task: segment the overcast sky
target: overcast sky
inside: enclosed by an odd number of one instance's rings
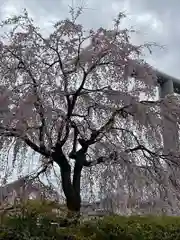
[[[42,28],[49,28],[50,23],[68,16],[69,5],[79,6],[83,5],[85,9],[81,19],[86,26],[90,27],[109,26],[115,16],[121,11],[125,11],[127,13],[127,17],[125,24],[133,27],[140,31],[139,35],[136,36],[136,41],[152,41],[164,46],[164,49],[154,49],[153,54],[148,60],[152,65],[169,74],[180,78],[180,23],[180,16],[179,12],[180,8],[180,0],[103,0],[27,0],[0,0],[0,19],[4,18],[13,14],[19,13],[25,7],[31,15],[38,21]]]

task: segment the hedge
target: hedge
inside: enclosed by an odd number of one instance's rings
[[[50,209],[50,205],[48,204],[38,208],[34,207],[28,203],[28,211],[23,210],[21,214],[20,213],[10,216],[11,215],[1,218],[0,233],[0,240],[41,240],[59,240],[63,239],[76,240],[83,240],[87,239],[92,240],[137,240],[180,240],[180,217],[170,217],[164,216],[160,217],[152,216],[130,216],[132,217],[114,216],[106,217],[102,219],[97,219],[89,221],[82,221],[77,225],[72,225],[68,227],[62,227],[57,225],[51,224],[52,220],[61,224],[61,219],[55,215],[47,214],[45,208]],[[45,211],[42,215],[42,210]]]
[[[117,216],[112,217],[107,217],[101,220],[84,224],[84,226],[80,226],[80,232],[79,236],[83,237],[82,239],[95,239],[99,240],[104,239],[110,239],[115,240],[119,239],[126,240],[175,240],[180,239],[180,217],[169,217],[141,216],[123,217]]]

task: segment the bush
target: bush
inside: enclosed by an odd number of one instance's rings
[[[107,217],[102,220],[91,223],[86,224],[82,226],[80,231],[82,236],[86,238],[97,240],[106,239],[110,239],[114,240],[118,239],[129,240],[174,240],[180,239],[180,217],[164,217],[166,216],[161,217],[145,216],[143,217],[141,216],[123,217],[117,216],[112,217]]]
[[[61,235],[56,225],[52,225],[53,221],[57,222],[60,218],[56,217],[56,214],[52,212],[52,209],[59,208],[61,207],[58,204],[46,201],[40,202],[35,200],[31,200],[16,207],[16,211],[6,213],[6,215],[3,214],[1,217],[0,236],[0,240],[4,239],[11,240],[9,239],[17,240],[15,239],[22,240],[31,239],[35,240],[42,239],[40,240],[57,239],[64,239],[64,235]]]
[[[75,240],[83,240],[87,239],[92,240],[153,240],[180,240],[180,217],[171,217],[139,216],[126,217],[116,216],[106,217],[103,219],[82,222],[81,224],[67,227],[61,227],[56,225],[52,225],[52,220],[55,222],[59,222],[60,218],[50,214],[53,207],[51,203],[45,203],[42,205],[34,201],[35,202],[29,202],[23,207],[22,212],[11,216],[7,216],[1,221],[0,232],[0,240],[41,240],[59,240],[64,239]]]

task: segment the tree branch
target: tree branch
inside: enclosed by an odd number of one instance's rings
[[[39,146],[32,142],[29,138],[25,136],[26,137],[19,137],[23,140],[24,140],[25,143],[35,151],[39,153],[48,158],[51,156],[51,152],[48,150],[43,146]]]
[[[130,106],[125,106],[121,108],[114,111],[108,121],[101,127],[97,130],[93,130],[89,140],[86,141],[86,143],[88,146],[94,144],[97,138],[103,131],[107,131],[108,129],[109,127],[109,129],[113,127],[115,118],[118,114],[122,114],[120,115],[124,118],[126,118],[126,117],[128,113],[126,109]]]
[[[69,158],[75,159],[76,157],[76,151],[77,143],[77,139],[79,132],[79,131],[75,123],[72,123],[72,127],[74,128],[74,133],[73,146],[72,150],[69,155]]]
[[[105,163],[111,160],[116,161],[117,159],[117,152],[113,151],[115,152],[112,152],[109,156],[105,157],[105,156],[100,157],[93,161],[85,161],[84,164],[85,167],[90,167],[94,166],[98,164]]]
[[[20,138],[22,140],[30,147],[35,151],[41,154],[46,157],[50,157],[51,156],[51,152],[46,149],[45,147],[36,145],[36,144],[31,141],[27,136],[22,133],[17,131],[17,129],[13,128],[7,128],[0,126],[0,130],[3,130],[0,134],[1,135],[9,137],[13,137]]]
[[[80,139],[80,141],[84,143],[84,147],[86,144],[86,148],[87,147],[93,144],[97,141],[97,137],[104,131],[108,132],[107,131],[112,129],[114,124],[115,118],[117,115],[121,115],[124,119],[125,118],[129,115],[133,116],[133,114],[127,109],[134,105],[132,104],[134,103],[127,105],[126,105],[121,108],[117,109],[113,112],[111,116],[105,124],[97,130],[92,130],[92,133],[89,139],[85,141],[86,140]],[[139,104],[148,105],[153,105],[158,104],[162,101],[161,100],[159,101],[140,101]]]
[[[37,169],[36,172],[38,173],[34,174],[36,175],[31,178],[34,179],[41,177],[39,176],[41,175],[47,171],[49,165],[52,164],[53,164],[53,160],[52,159],[49,161],[45,164],[44,163],[44,167],[43,165],[40,170],[37,172]]]

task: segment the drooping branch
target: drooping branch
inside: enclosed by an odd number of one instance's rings
[[[24,70],[29,76],[31,79],[33,83],[33,92],[36,97],[36,102],[35,100],[34,105],[40,117],[41,124],[39,128],[39,136],[40,146],[43,148],[45,148],[45,141],[44,143],[45,132],[47,133],[48,131],[46,125],[45,117],[44,112],[44,108],[40,97],[38,91],[38,85],[36,80],[33,75],[31,71],[26,65],[25,61],[23,61],[23,59],[14,53],[9,49],[8,50],[12,56],[16,58],[19,62],[18,67],[17,66],[18,70],[20,68]],[[49,136],[49,134],[46,135]],[[50,141],[51,143],[51,138]]]
[[[42,165],[44,166],[42,166],[33,172],[35,172],[35,176],[33,173],[34,177],[33,175],[32,179],[36,179],[40,177],[42,174],[46,173],[47,170],[50,164],[51,166],[53,163],[53,159],[50,160],[46,163]]]
[[[46,149],[45,147],[36,145],[35,143],[30,140],[27,136],[28,135],[26,135],[14,128],[8,128],[1,126],[0,127],[0,134],[1,136],[12,137],[19,138],[23,141],[31,148],[36,152],[37,152],[43,155],[44,156],[49,158],[51,156],[51,152]]]
[[[24,69],[29,75],[33,82],[33,90],[35,97],[36,95],[37,101],[34,102],[34,105],[40,117],[41,123],[41,125],[39,129],[39,137],[40,145],[43,147],[45,147],[44,139],[45,133],[46,124],[45,120],[44,111],[43,105],[38,92],[38,85],[35,78],[34,78],[32,73],[27,67],[23,61],[21,59],[21,63],[23,64]]]
[[[82,162],[81,160],[81,165],[83,162],[83,166],[89,167],[90,166],[94,166],[94,165],[107,162],[108,160],[112,160],[116,161],[117,159],[117,153],[115,152],[111,153],[108,157],[100,157],[97,159],[93,161],[87,161],[85,155],[89,146],[100,140],[99,138],[98,138],[101,133],[106,132],[109,130],[116,129],[116,130],[118,129],[114,127],[114,121],[116,116],[120,114],[123,118],[125,118],[130,114],[131,116],[131,112],[129,111],[128,110],[131,105],[132,104],[130,104],[114,111],[111,116],[105,124],[97,130],[93,130],[90,139],[86,140],[79,138],[78,140],[81,145],[82,148],[80,149],[84,154]],[[140,150],[144,153],[144,151],[150,154],[155,156],[153,152],[144,146],[145,145],[140,144],[138,138],[134,135],[132,131],[121,128],[117,130],[119,130],[129,132],[127,133],[133,134],[133,136],[135,140],[138,145],[135,147],[127,149],[124,152],[128,153],[133,152]],[[74,125],[74,139],[73,150],[75,150],[70,153],[69,157],[76,159],[78,151],[75,156],[75,152],[76,152],[74,147],[76,143],[78,134],[79,133],[78,129],[76,125]],[[141,101],[140,104],[144,104],[146,105],[148,104],[153,105],[157,103],[158,102],[152,101]],[[81,158],[82,160],[82,155]]]
[[[120,115],[123,118],[127,118],[128,116],[129,115],[133,117],[134,115],[132,111],[131,112],[131,107],[132,107],[134,103],[131,104],[129,104],[115,110],[113,112],[111,116],[106,122],[105,124],[98,129],[96,130],[92,130],[92,132],[90,138],[87,140],[79,139],[80,145],[82,141],[84,145],[84,146],[88,147],[93,144],[97,141],[100,141],[100,138],[98,138],[103,132],[107,132],[111,130],[115,127],[114,126],[116,116]],[[160,104],[162,100],[158,100],[160,101],[140,101],[138,104],[153,106]]]
[[[51,64],[45,63],[47,65],[51,68],[53,65],[58,64],[59,64],[59,66],[63,75],[64,87],[65,95],[67,103],[67,119],[65,131],[66,131],[64,138],[61,141],[61,145],[62,147],[65,143],[68,137],[69,133],[69,121],[72,114],[73,106],[73,105],[68,93],[68,75],[75,71],[66,71],[64,67],[63,61],[62,61],[59,49],[58,40],[60,38],[57,38],[56,45],[56,47],[54,47],[47,41],[46,40],[41,34],[37,32],[35,28],[33,28],[33,29],[35,33],[45,44],[46,45],[48,45],[49,49],[50,49],[55,52],[55,53],[57,56],[57,60],[56,60],[52,63]],[[58,144],[60,142],[61,134],[60,130],[58,133],[58,137],[57,142]],[[32,25],[31,21],[29,21],[31,25]]]

